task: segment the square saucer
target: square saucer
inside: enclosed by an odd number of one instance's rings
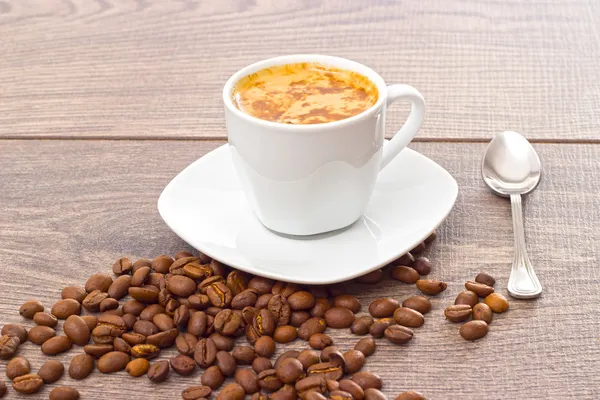
[[[284,281],[308,284],[329,284],[355,278],[387,264],[413,248],[422,241],[442,223],[452,209],[458,194],[458,184],[447,171],[433,161],[413,150],[406,148],[379,174],[371,200],[363,217],[347,228],[327,233],[304,237],[280,235],[264,227],[254,215],[246,199],[240,182],[234,169],[228,143],[205,155],[184,169],[165,187],[158,201],[158,211],[165,222],[178,236],[203,253],[230,266],[253,274]]]

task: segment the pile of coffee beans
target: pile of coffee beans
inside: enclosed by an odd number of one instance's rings
[[[402,345],[411,341],[415,329],[423,325],[432,304],[427,297],[418,295],[407,298],[401,304],[393,298],[376,298],[368,307],[369,315],[355,316],[362,306],[358,298],[346,293],[344,284],[306,287],[250,275],[227,266],[202,254],[181,252],[172,257],[165,255],[133,262],[127,258],[118,259],[112,266],[113,275],[98,273],[90,276],[83,287],[71,286],[63,288],[60,300],[47,310],[38,300],[29,300],[20,307],[19,314],[37,325],[28,330],[19,324],[8,324],[3,327],[0,338],[0,358],[10,360],[5,371],[15,391],[25,394],[38,393],[44,385],[56,383],[64,375],[65,367],[57,360],[49,360],[34,374],[27,359],[17,355],[19,345],[28,340],[40,346],[43,353],[50,356],[69,351],[74,346],[83,346],[84,353],[73,357],[67,369],[68,376],[77,380],[85,379],[97,370],[106,375],[124,370],[133,377],[146,376],[151,382],[164,382],[172,372],[186,377],[199,368],[203,369],[199,385],[184,390],[181,395],[184,400],[206,399],[218,391],[216,399],[296,399],[385,399],[380,376],[362,369],[376,348],[375,338],[384,338],[392,343]],[[388,270],[392,278],[415,286],[425,295],[437,295],[446,289],[446,283],[422,278],[431,272],[431,261],[419,255],[435,238],[435,232],[426,241],[385,268],[377,270],[355,280],[361,283],[378,283]],[[361,337],[352,349],[339,349],[327,332],[327,328],[346,329]],[[79,394],[75,388],[57,387],[50,392],[50,400],[78,400]],[[307,349],[286,351],[272,363],[277,345],[293,342],[299,338],[307,342]],[[483,305],[498,313],[503,308],[502,297],[495,297],[492,288]],[[479,277],[466,287],[481,296],[488,287]],[[168,347],[175,347],[180,354],[168,360],[153,361]],[[396,400],[425,399],[418,392],[411,391],[399,394]],[[478,318],[471,322],[485,321],[484,310],[477,310]],[[8,391],[6,385],[0,380],[0,398]],[[235,382],[222,387],[228,376]],[[63,321],[61,334],[57,330],[59,319]],[[248,344],[236,343],[243,336]]]
[[[481,272],[476,277],[474,281],[466,281],[465,286],[466,290],[463,291],[456,297],[454,305],[447,307],[444,312],[446,319],[453,322],[463,322],[472,319],[464,324],[460,329],[460,335],[466,340],[474,341],[487,335],[491,323],[493,319],[493,313],[504,313],[509,307],[508,300],[502,295],[495,292],[494,287],[495,283],[495,279],[485,272]],[[484,298],[484,302],[479,302],[480,298]]]

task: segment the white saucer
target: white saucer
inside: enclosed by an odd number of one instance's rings
[[[452,209],[458,193],[457,183],[447,171],[426,157],[407,148],[381,172],[366,214],[350,227],[338,231],[307,237],[282,236],[267,229],[259,222],[250,209],[233,166],[228,145],[224,145],[201,158],[186,168],[165,187],[158,201],[158,210],[165,222],[178,236],[203,253],[228,265],[250,273],[284,281],[312,284],[328,284],[346,280],[362,275],[386,264],[412,249],[440,225]]]

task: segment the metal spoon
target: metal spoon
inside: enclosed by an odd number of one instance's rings
[[[483,159],[482,168],[483,179],[496,195],[511,198],[515,248],[515,254],[507,289],[511,297],[525,299],[538,297],[542,291],[542,287],[535,273],[527,254],[525,242],[521,196],[530,192],[538,185],[541,177],[541,165],[538,155],[526,138],[516,132],[506,131],[495,136],[488,146]]]

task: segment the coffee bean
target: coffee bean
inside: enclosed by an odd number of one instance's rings
[[[240,313],[237,313],[230,309],[224,309],[218,313],[215,317],[214,322],[214,329],[223,335],[232,336],[240,327],[243,321]]]
[[[138,358],[129,362],[126,366],[126,371],[130,376],[137,377],[141,376],[147,373],[150,367],[150,364],[148,360],[143,358]]]
[[[337,400],[353,400],[353,396],[349,393],[344,391],[338,390],[337,390],[330,393],[330,398]]]
[[[265,370],[258,374],[259,385],[263,390],[272,392],[280,389],[284,385],[278,377],[274,368],[269,370]]]
[[[113,281],[112,277],[110,275],[102,273],[96,273],[89,277],[85,285],[85,289],[89,294],[93,291],[98,290],[102,292],[107,292],[108,288],[109,288]]]
[[[153,323],[149,321],[141,320],[139,320],[134,323],[133,329],[135,333],[141,334],[145,336],[149,336],[159,332],[158,327]],[[195,333],[191,332],[189,332],[193,334]]]
[[[33,344],[41,345],[49,339],[57,335],[53,328],[47,326],[43,326],[39,325],[41,326],[36,326],[30,329],[28,336],[28,338]]]
[[[345,294],[334,297],[334,306],[346,308],[350,310],[354,313],[357,313],[361,309],[361,305],[359,299],[354,296]]]
[[[409,252],[400,257],[391,263],[394,265],[412,266],[415,260],[414,256]]]
[[[364,392],[362,388],[355,382],[349,379],[343,379],[339,381],[339,390],[342,390],[352,395],[354,399],[364,399]]]
[[[235,358],[236,362],[240,365],[250,365],[256,357],[256,353],[255,353],[253,348],[249,346],[240,346],[235,348],[232,352],[232,356]]]
[[[368,284],[372,284],[379,283],[384,278],[384,274],[382,269],[377,269],[375,270],[370,272],[355,279],[358,283]]]
[[[183,297],[187,297],[193,294],[196,290],[196,284],[194,280],[184,275],[175,275],[167,280],[167,289],[173,294],[177,296]]]
[[[239,384],[235,383],[231,383],[223,388],[217,397],[217,400],[243,400],[245,396],[244,390]]]
[[[305,400],[326,400],[329,399],[322,394],[322,393],[315,391],[309,391],[304,395]]]
[[[413,337],[413,331],[409,328],[399,325],[394,325],[389,327],[384,331],[384,335],[391,343],[398,344],[405,344],[409,342]]]
[[[226,280],[226,284],[231,291],[233,296],[235,296],[240,293],[247,288],[247,284],[249,279],[247,275],[243,272],[238,270],[234,270],[228,274]]]
[[[169,270],[168,272],[172,274],[173,275],[183,275],[184,273],[183,268],[188,264],[193,263],[197,263],[199,262],[199,258],[192,256],[188,257],[185,257],[177,259],[170,265]]]
[[[104,299],[100,304],[100,312],[105,312],[111,310],[115,310],[120,306],[119,302],[115,299],[109,297],[109,298]]]
[[[269,358],[274,354],[276,345],[274,340],[268,336],[262,336],[255,342],[254,347],[255,353],[261,357]]]
[[[36,374],[27,374],[14,378],[12,385],[14,390],[20,393],[27,394],[32,394],[37,392],[44,386],[44,382],[40,376]]]
[[[285,360],[289,358],[296,358],[300,355],[299,351],[295,350],[288,350],[281,354],[276,360],[274,364],[274,369],[277,369],[280,364]]]
[[[421,242],[414,248],[410,251],[410,253],[415,254],[419,254],[424,251],[426,250],[426,246],[424,242]]]
[[[126,354],[118,351],[114,351],[106,354],[99,358],[97,363],[97,367],[99,371],[105,374],[117,372],[123,370],[129,362],[131,358]]]
[[[211,366],[214,362],[216,358],[217,349],[215,344],[213,340],[209,338],[204,338],[199,340],[196,346],[194,353],[194,358],[200,367],[205,368]]]
[[[293,400],[297,399],[297,395],[293,385],[289,384],[285,384],[284,386],[277,391],[271,394],[270,397],[271,400]]]
[[[307,311],[295,311],[291,313],[289,324],[293,326],[298,328],[305,322],[309,319],[311,318],[311,314]],[[323,314],[324,316],[324,311]]]
[[[42,326],[47,326],[53,328],[58,324],[58,320],[55,316],[48,313],[43,312],[39,312],[34,315],[33,319],[36,324]]]
[[[372,302],[369,306],[369,312],[373,317],[378,318],[387,317],[391,317],[396,309],[400,306],[398,301],[392,298],[378,298]]]
[[[194,280],[201,281],[211,276],[212,276],[213,272],[211,268],[207,265],[200,264],[196,262],[186,264],[183,268],[184,275]]]
[[[110,315],[102,314],[98,319],[98,326],[92,332],[92,337],[95,331],[100,328],[108,328],[109,335],[113,337],[119,337],[127,331],[127,327],[123,318],[117,315]]]
[[[81,346],[85,346],[89,342],[90,336],[90,331],[88,326],[84,319],[76,315],[72,315],[68,317],[63,326],[64,333],[71,341],[77,345]]]
[[[4,336],[13,337],[17,337],[21,344],[26,342],[28,338],[28,331],[24,326],[16,324],[5,324],[2,329],[0,335]]]
[[[357,335],[366,335],[369,331],[370,327],[373,325],[374,321],[373,317],[366,315],[368,316],[362,316],[355,319],[351,326],[351,332]]]
[[[268,358],[262,357],[258,357],[253,360],[252,365],[253,370],[254,370],[257,374],[265,370],[274,368],[273,367],[271,362]]]
[[[406,266],[395,266],[391,271],[391,276],[395,279],[404,283],[411,284],[416,283],[419,278],[419,273],[414,269],[410,267]]]
[[[380,377],[376,374],[371,372],[366,371],[362,371],[357,373],[352,376],[351,380],[356,383],[364,390],[371,388],[380,389],[382,388],[382,381]]]
[[[130,354],[131,350],[131,346],[128,342],[121,338],[116,338],[114,339],[113,344],[114,350],[128,354]]]
[[[133,326],[137,320],[137,317],[132,314],[124,314],[122,317],[128,330],[132,330],[133,328]]]
[[[460,328],[459,332],[462,337],[466,340],[476,340],[481,338],[485,336],[488,332],[488,325],[485,321],[479,320],[473,320],[466,323]]]
[[[467,281],[465,284],[466,289],[471,291],[475,293],[480,297],[484,297],[484,298],[488,296],[492,293],[494,292],[494,288],[490,286],[480,283],[472,281]]]
[[[212,391],[210,387],[206,386],[193,386],[187,388],[183,391],[181,395],[183,400],[197,400],[208,399]]]
[[[189,322],[191,311],[189,307],[185,305],[180,305],[174,312],[172,319],[175,326],[179,328],[182,328],[186,326]]]
[[[14,357],[6,366],[6,376],[12,380],[19,376],[29,374],[31,370],[30,363],[26,358],[22,357]]]
[[[206,294],[209,298],[213,306],[223,308],[229,306],[231,302],[232,298],[232,294],[230,289],[222,282],[218,282],[209,286],[206,291]]]
[[[146,266],[142,266],[135,271],[131,277],[130,286],[136,287],[140,287],[144,285],[148,280],[149,276],[152,271],[150,267]]]
[[[473,311],[473,319],[476,320],[480,320],[485,321],[488,325],[492,322],[493,318],[493,313],[491,309],[487,304],[483,303],[479,303],[474,306]]]
[[[134,299],[146,304],[156,303],[158,301],[158,297],[159,289],[153,286],[146,285],[141,287],[130,287],[128,290],[129,295]]]
[[[139,319],[147,321],[152,321],[155,315],[160,313],[164,313],[165,311],[164,307],[157,304],[150,304],[143,309],[139,315]]]
[[[447,284],[438,280],[423,280],[419,279],[416,283],[418,289],[425,294],[432,295],[436,295],[442,292],[447,289]]]
[[[316,301],[314,296],[310,292],[306,291],[298,291],[291,294],[287,299],[290,306],[293,311],[306,310],[310,309],[314,306]]]
[[[278,365],[276,369],[276,374],[280,381],[284,383],[284,384],[293,383],[297,380],[304,375],[304,371],[302,363],[298,359],[294,358],[287,358]]]
[[[317,333],[321,333],[325,331],[327,327],[327,325],[324,319],[317,317],[313,317],[308,320],[299,327],[298,332],[298,336],[302,339],[307,341],[313,334]]]
[[[480,272],[475,278],[475,282],[483,284],[492,287],[495,285],[495,278],[494,278],[490,275],[484,272]]]
[[[41,349],[44,354],[49,355],[55,355],[64,352],[72,348],[72,342],[68,337],[64,336],[56,336],[49,339],[42,344]]]
[[[44,307],[40,301],[36,300],[30,300],[26,302],[20,307],[20,308],[19,312],[21,316],[28,319],[32,319],[34,315],[38,312],[40,312],[44,311]]]
[[[144,304],[136,300],[133,299],[128,301],[124,304],[122,308],[124,313],[128,314],[127,313],[135,315],[135,316],[139,316],[143,310],[144,310],[145,306]]]
[[[327,391],[332,392],[338,390],[340,390],[340,382],[333,380],[329,379],[331,380],[326,380]]]
[[[479,303],[479,298],[477,294],[469,290],[466,290],[459,293],[460,294],[456,297],[454,305],[469,305],[470,307],[474,307],[475,305]]]
[[[137,358],[142,358],[151,359],[155,358],[159,355],[160,351],[159,347],[155,345],[146,343],[147,344],[139,344],[132,347],[130,352],[132,357]]]
[[[316,299],[315,304],[311,309],[310,312],[310,316],[315,317],[320,317],[320,318],[324,317],[326,311],[330,308],[331,308],[331,304],[328,298],[324,297],[320,297]]]
[[[187,327],[187,331],[193,335],[198,337],[202,336],[206,333],[207,325],[207,317],[205,311],[197,311],[192,313],[189,319]]]
[[[164,313],[160,313],[158,314],[157,314],[153,317],[152,322],[157,326],[160,331],[167,331],[172,329],[175,328],[175,325],[171,317],[170,317]]]
[[[394,399],[397,400],[425,400],[425,398],[421,393],[413,391],[408,391],[400,394]]]
[[[43,382],[47,384],[51,384],[57,381],[61,378],[64,373],[64,368],[63,364],[58,361],[54,360],[47,360],[41,367],[38,372],[38,376],[42,378]]]
[[[169,272],[169,268],[172,264],[174,260],[169,256],[167,255],[160,255],[152,260],[151,264],[151,268],[155,271],[159,273],[167,273]]]
[[[113,345],[109,344],[92,344],[84,346],[84,351],[85,353],[90,355],[95,358],[99,358],[105,354],[106,354],[114,350],[114,349]]]
[[[328,361],[329,362],[335,365],[339,366],[343,373],[346,369],[346,359],[344,358],[344,354],[340,351],[338,350],[336,351],[330,351],[326,357]],[[334,346],[330,346],[329,349],[332,347],[336,347]]]
[[[252,394],[257,392],[261,389],[258,383],[258,376],[252,369],[243,368],[236,371],[235,376],[235,382],[241,386],[244,390],[246,394]]]
[[[424,322],[424,318],[422,314],[418,311],[405,307],[400,307],[394,311],[393,317],[397,324],[408,327],[414,328],[422,326]]]
[[[282,294],[277,294],[270,297],[266,307],[274,316],[277,321],[277,325],[286,325],[289,323],[291,312],[291,307],[288,302],[288,301]]]
[[[92,372],[94,368],[94,358],[87,354],[79,354],[74,357],[71,361],[68,372],[70,377],[77,380],[81,380],[87,378]]]
[[[273,286],[275,282],[270,279],[257,276],[251,279],[248,283],[248,287],[256,290],[260,294],[270,293]]]
[[[324,362],[312,365],[307,370],[307,375],[309,376],[314,375],[323,377],[325,380],[329,379],[338,380],[342,377],[344,373],[343,368],[339,365],[335,363],[330,361],[331,362]]]
[[[234,346],[234,342],[231,338],[227,337],[224,336],[218,333],[214,333],[209,336],[213,341],[214,341],[215,345],[218,350],[230,351],[232,350]]]
[[[320,356],[320,360],[323,361],[330,361],[330,355],[334,353],[338,353],[342,354],[337,346],[329,346],[327,347],[321,351]]]
[[[373,337],[380,338],[384,336],[384,331],[389,327],[396,324],[396,321],[392,318],[381,318],[377,320],[370,326],[369,332]]]
[[[366,361],[365,355],[361,351],[357,350],[351,350],[346,352],[343,356],[345,361],[345,372],[348,374],[352,374],[358,371],[362,368]]]
[[[80,396],[79,392],[75,389],[70,387],[56,387],[50,392],[49,397],[50,400],[79,400]]]
[[[418,296],[413,296],[406,299],[402,304],[403,307],[410,308],[420,312],[422,314],[428,313],[431,309],[431,304],[430,300],[423,296],[416,295]]]
[[[216,355],[216,361],[217,365],[221,371],[225,376],[232,376],[235,372],[237,368],[237,363],[235,358],[231,354],[226,351],[218,351]]]
[[[95,290],[90,292],[83,301],[81,305],[87,310],[91,312],[99,312],[101,302],[105,299],[108,298],[108,294],[100,291],[101,290]],[[53,306],[53,314],[56,315],[59,319],[66,318],[70,315],[78,314],[80,313],[66,313],[59,315],[55,312]],[[73,309],[77,305],[72,304]],[[57,306],[60,302],[54,305]],[[62,301],[68,301],[67,299]]]
[[[296,358],[300,361],[303,366],[304,370],[311,366],[320,362],[320,355],[318,351],[307,349],[302,351],[298,354]]]
[[[257,291],[254,289],[246,289],[239,293],[232,299],[231,306],[233,309],[237,309],[241,310],[248,306],[253,306],[256,304],[258,297]]]
[[[112,270],[114,274],[118,276],[131,273],[131,272],[133,265],[129,258],[124,257],[124,258],[117,259],[112,266]]]
[[[369,388],[364,391],[364,399],[367,400],[387,400],[387,398],[380,390],[373,388]]]
[[[419,275],[424,276],[429,275],[431,271],[431,263],[429,259],[421,256],[422,257],[417,257],[411,267],[416,270]]]
[[[268,307],[268,303],[274,295],[271,293],[266,293],[259,296],[254,306],[258,309],[266,308]]]
[[[296,382],[295,387],[296,391],[300,396],[300,398],[305,397],[303,398],[309,399],[308,395],[311,393],[325,393],[327,389],[326,380],[321,376],[312,375],[301,379]]]
[[[252,326],[256,332],[260,336],[271,336],[275,330],[276,324],[276,319],[272,312],[266,309],[261,309],[258,313],[254,318],[252,322]]]
[[[317,333],[312,335],[309,339],[309,346],[315,349],[321,350],[329,346],[333,345],[333,341],[330,336],[327,335],[323,333]]]
[[[119,300],[127,295],[130,287],[131,287],[132,277],[128,275],[123,275],[115,279],[107,291],[108,295],[113,299]]]
[[[212,276],[207,278],[200,282],[197,287],[198,291],[203,294],[207,294],[207,291],[210,286],[217,283],[221,283],[225,284],[225,281],[223,277],[219,275],[214,275]]]
[[[327,326],[337,329],[347,328],[351,326],[354,321],[355,317],[353,312],[347,308],[341,307],[333,307],[326,311],[324,318],[326,322]]]
[[[289,343],[295,340],[298,335],[297,328],[290,325],[281,325],[283,326],[278,326],[275,330],[273,334],[273,339],[278,343]]]
[[[490,308],[494,313],[502,313],[509,309],[509,303],[507,299],[501,294],[497,293],[492,293],[486,297],[484,301]]]
[[[214,318],[219,312],[223,310],[223,308],[219,307],[211,306],[205,309],[205,313],[207,314],[207,317],[212,317]]]
[[[133,332],[129,332],[122,335],[122,339],[126,341],[130,346],[133,346],[138,344],[142,344],[146,343],[147,339],[145,335]]]
[[[453,322],[459,322],[467,320],[472,314],[472,309],[470,305],[466,304],[460,304],[458,305],[453,305],[448,307],[444,310],[444,314],[447,319]]]
[[[2,381],[0,381],[0,398],[4,397],[6,394],[8,390],[6,384]]]
[[[63,287],[61,294],[61,298],[64,299],[71,299],[77,301],[78,303],[82,303],[85,298],[88,294],[83,287],[77,286],[68,286],[64,288]]]
[[[198,339],[193,335],[187,332],[183,332],[178,335],[175,342],[175,345],[179,353],[189,356],[193,355]]]
[[[173,370],[180,375],[187,376],[193,373],[196,366],[194,359],[184,355],[179,355],[170,359],[170,365]]]
[[[218,389],[223,383],[225,379],[225,377],[221,371],[218,366],[211,366],[206,369],[201,376],[201,384],[209,387],[214,390]]]
[[[150,366],[147,372],[147,376],[149,380],[153,382],[158,383],[162,382],[168,378],[170,368],[168,360],[162,360],[158,361]]]

